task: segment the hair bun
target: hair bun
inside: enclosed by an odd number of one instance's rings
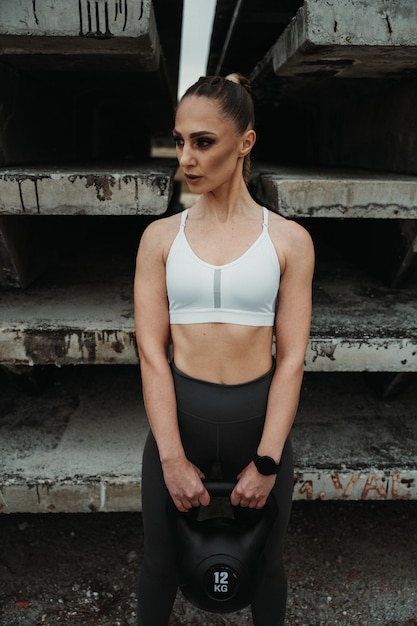
[[[241,84],[241,75],[237,73],[231,73],[226,76],[225,75],[225,79],[238,84]]]
[[[225,75],[225,79],[229,81],[240,85],[251,95],[252,95],[252,90],[250,82],[245,76],[239,73],[231,73],[226,76]]]

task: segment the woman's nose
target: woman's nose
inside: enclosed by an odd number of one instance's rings
[[[195,163],[195,158],[192,151],[190,147],[185,144],[184,144],[183,148],[182,148],[179,160],[180,165],[183,167],[191,164],[191,165]]]

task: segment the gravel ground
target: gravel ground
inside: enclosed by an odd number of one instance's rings
[[[295,502],[287,540],[286,558],[289,583],[288,626],[409,626],[417,623],[417,502],[408,502],[331,502]],[[135,626],[135,586],[142,550],[141,514],[106,514],[0,515],[0,626],[58,626],[62,624],[74,626]],[[209,626],[243,626],[252,624],[248,609],[229,615],[208,614],[194,609],[179,595],[169,626],[194,626],[198,624]]]

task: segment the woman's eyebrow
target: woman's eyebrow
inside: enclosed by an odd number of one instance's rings
[[[201,131],[197,131],[190,134],[190,138],[194,138],[205,135],[216,135],[215,131],[203,130]],[[174,135],[181,136],[181,133],[179,132],[175,129],[173,129],[172,134]]]
[[[190,134],[190,138],[195,138],[204,135],[216,135],[216,133],[212,131],[206,130],[201,130],[203,131],[198,131]]]

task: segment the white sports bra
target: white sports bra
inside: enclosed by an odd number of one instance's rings
[[[196,255],[189,244],[184,231],[189,209],[184,210],[181,217],[180,229],[171,246],[166,263],[166,281],[169,304],[170,324],[191,324],[216,322],[254,326],[273,326],[275,317],[276,302],[280,279],[280,268],[278,256],[268,232],[268,210],[263,208],[264,215],[262,232],[252,245],[237,259],[229,263],[218,266],[205,262]]]

